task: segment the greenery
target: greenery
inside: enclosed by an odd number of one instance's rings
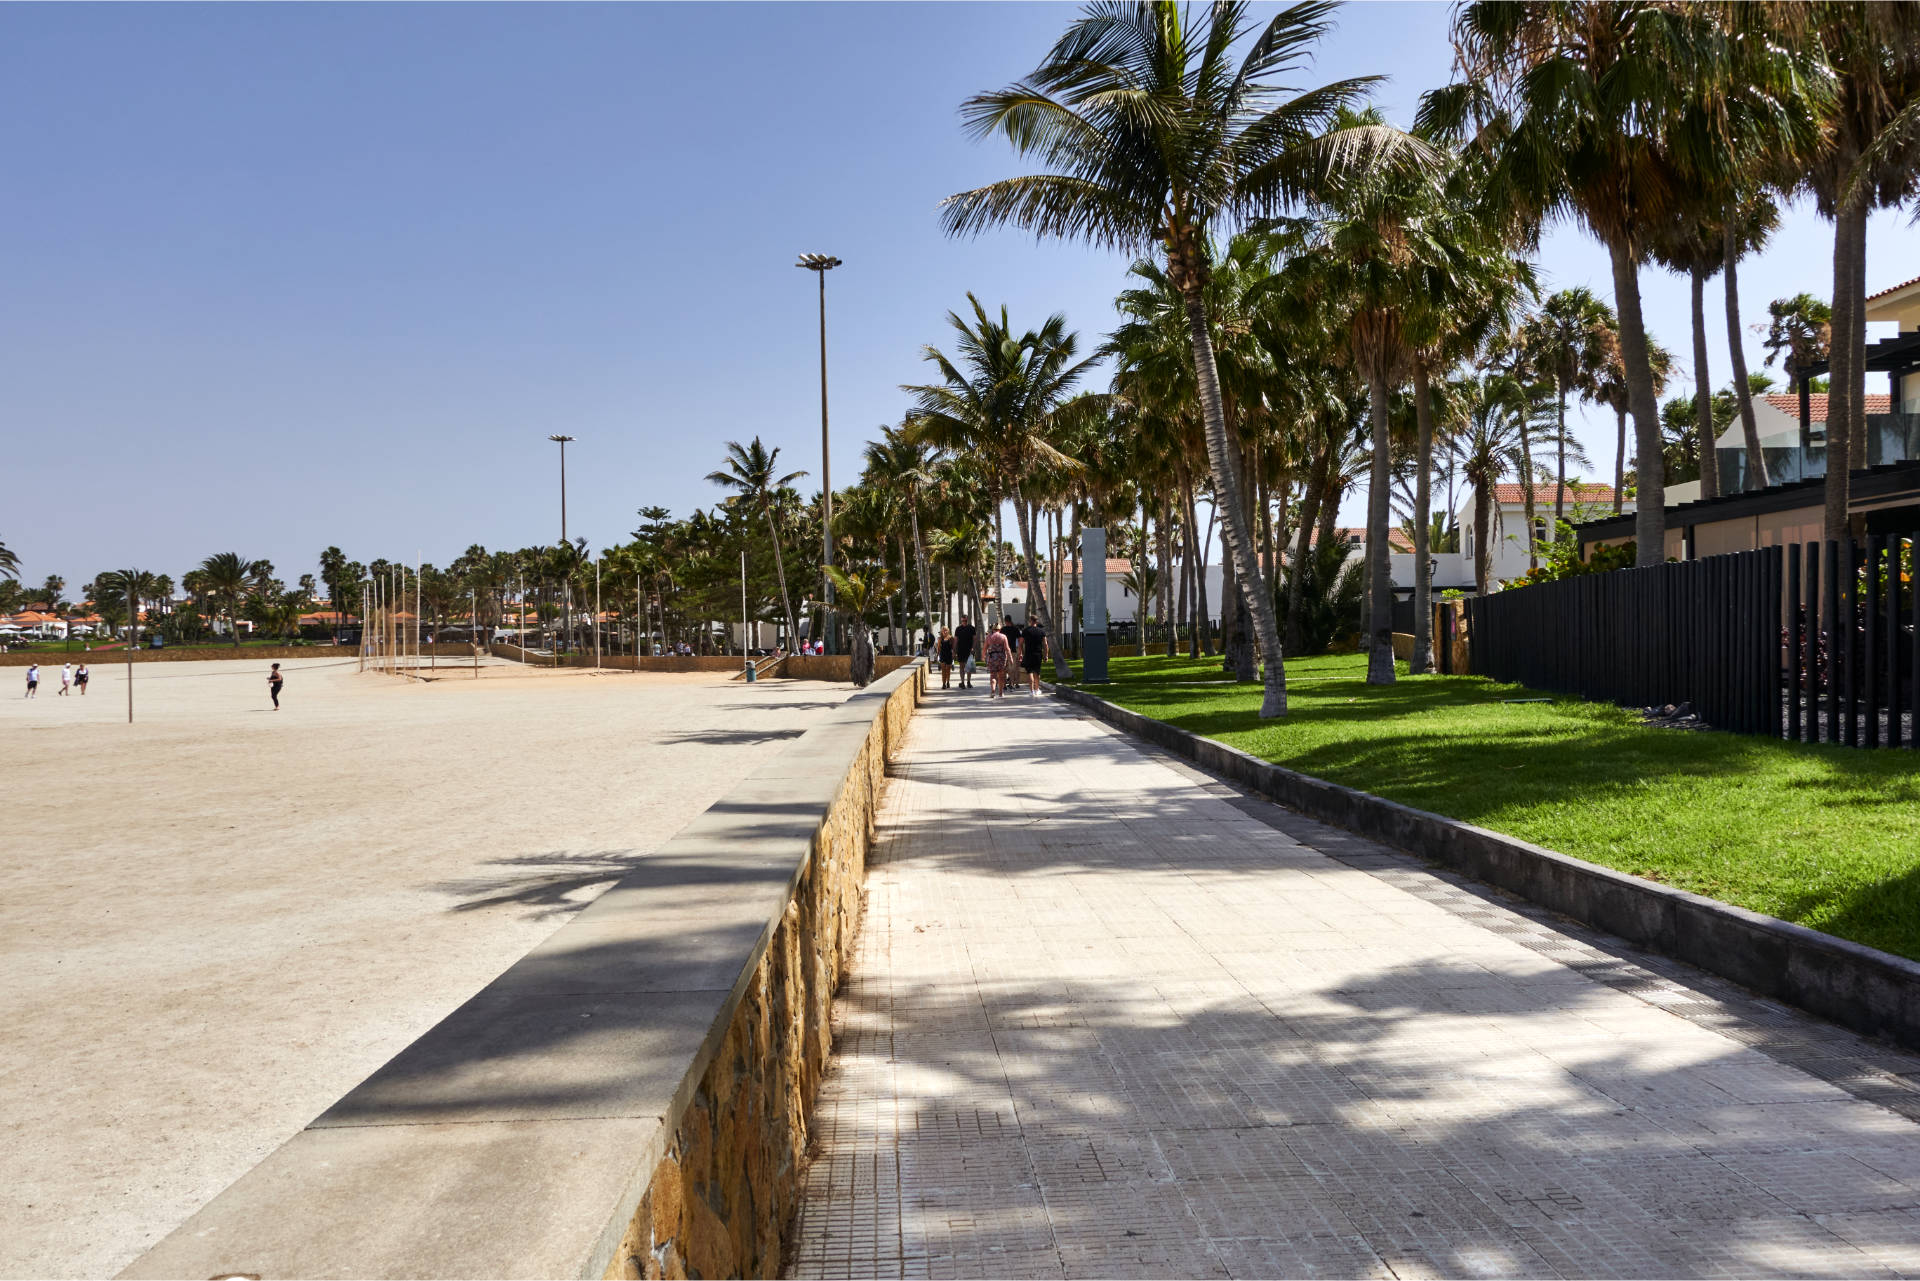
[[[1541,704],[1503,702],[1539,694],[1475,677],[1427,677],[1385,689],[1366,685],[1361,656],[1333,656],[1295,661],[1290,672],[1293,708],[1283,724],[1259,719],[1257,690],[1221,680],[1218,669],[1182,659],[1115,659],[1101,697],[1298,771],[1503,832],[1571,855],[1911,957],[1920,958],[1920,763],[1913,754],[1648,727],[1634,711],[1562,697]]]

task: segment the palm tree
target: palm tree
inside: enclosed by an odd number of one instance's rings
[[[1810,25],[1834,74],[1834,96],[1806,171],[1820,212],[1835,221],[1832,315],[1833,344],[1826,434],[1825,537],[1844,538],[1849,530],[1850,468],[1864,457],[1864,322],[1866,223],[1872,208],[1898,205],[1911,195],[1920,181],[1920,6],[1823,1],[1788,11],[1787,16]]]
[[[897,584],[885,577],[883,571],[862,575],[831,566],[822,566],[834,588],[835,598],[834,607],[847,621],[853,637],[850,663],[852,683],[860,689],[872,681],[874,658],[866,617],[878,602],[896,590]]]
[[[1494,534],[1492,527],[1495,488],[1503,477],[1522,471],[1521,434],[1528,410],[1526,394],[1515,380],[1504,375],[1482,375],[1461,388],[1466,420],[1455,446],[1461,458],[1461,474],[1474,491],[1473,549],[1476,592],[1484,596],[1489,588],[1488,573]]]
[[[1005,581],[999,557],[1002,498],[1011,497],[1028,567],[1039,567],[1024,485],[1042,463],[1070,467],[1077,465],[1046,439],[1051,418],[1094,360],[1076,360],[1077,337],[1066,330],[1064,316],[1053,314],[1037,329],[1015,336],[1003,306],[996,321],[971,293],[972,323],[953,312],[947,318],[957,334],[956,359],[929,345],[922,354],[942,375],[941,383],[903,386],[913,399],[912,428],[915,438],[950,451],[971,453],[984,459],[995,523],[995,590]],[[1030,573],[1029,610],[1050,634],[1059,678],[1069,677],[1057,621],[1049,607],[1040,573]]]
[[[1315,42],[1328,30],[1332,5],[1312,0],[1285,8],[1256,33],[1245,0],[1218,0],[1197,20],[1172,0],[1148,3],[1092,5],[1070,26],[1024,83],[971,98],[962,109],[968,128],[977,135],[1002,134],[1021,154],[1033,154],[1054,171],[1004,180],[952,196],[944,203],[946,229],[956,235],[1007,225],[1135,253],[1158,241],[1185,307],[1214,490],[1220,501],[1222,533],[1262,650],[1266,688],[1260,715],[1271,718],[1286,713],[1284,666],[1270,592],[1259,566],[1227,424],[1204,294],[1209,274],[1209,238],[1217,223],[1268,217],[1321,190],[1328,174],[1359,168],[1389,154],[1423,148],[1381,124],[1327,132],[1340,110],[1359,101],[1377,76],[1344,80],[1287,98],[1275,79],[1302,69]],[[1236,67],[1232,53],[1246,36],[1254,37]]]
[[[1612,361],[1617,322],[1611,308],[1584,287],[1573,287],[1550,295],[1522,327],[1522,339],[1538,370],[1552,376],[1557,398],[1556,437],[1556,493],[1552,528],[1557,530],[1565,510],[1566,463],[1569,439],[1566,426],[1566,409],[1569,392],[1578,391],[1584,396],[1591,395],[1599,373]]]
[[[7,548],[4,543],[0,543],[0,575],[10,579],[17,579],[20,566],[20,561],[16,553]]]
[[[735,490],[739,501],[761,512],[767,521],[773,545],[776,570],[789,645],[794,644],[799,634],[785,575],[779,523],[776,512],[776,493],[808,474],[804,469],[776,476],[779,447],[768,450],[757,435],[749,445],[743,447],[738,441],[727,441],[727,469],[709,473],[706,478],[709,482]]]
[[[237,648],[240,642],[237,624],[242,604],[257,590],[261,562],[246,560],[233,552],[215,554],[203,560],[199,569],[201,589],[214,606],[218,615],[224,615],[229,622],[233,645]]]
[[[898,427],[881,426],[881,439],[865,446],[866,482],[892,488],[899,494],[909,515],[916,564],[920,578],[923,614],[929,630],[937,625],[925,542],[922,537],[919,516],[923,488],[934,485],[940,457],[938,451],[913,435],[909,421]]]
[[[1606,245],[1611,262],[1628,401],[1642,460],[1658,460],[1661,435],[1638,278],[1651,233],[1684,210],[1698,176],[1693,138],[1682,130],[1690,103],[1709,92],[1711,41],[1703,6],[1671,6],[1651,0],[1540,0],[1526,5],[1474,0],[1455,10],[1454,40],[1462,81],[1425,96],[1419,117],[1424,126],[1467,133],[1488,158],[1490,205],[1531,228],[1559,214],[1574,214]],[[1658,564],[1664,557],[1664,483],[1656,468],[1642,463],[1636,522],[1639,564]]]
[[[1790,298],[1773,300],[1769,305],[1770,321],[1763,344],[1768,351],[1765,362],[1769,368],[1781,357],[1790,383],[1802,399],[1803,407],[1808,393],[1804,373],[1812,364],[1827,360],[1830,346],[1832,313],[1828,304],[1804,292]],[[1803,439],[1803,448],[1809,443]]]
[[[1616,342],[1612,356],[1604,368],[1596,374],[1592,394],[1594,401],[1613,410],[1616,417],[1616,457],[1613,508],[1616,515],[1622,511],[1625,497],[1626,427],[1629,408],[1625,368]],[[1672,357],[1665,347],[1649,335],[1647,345],[1656,396],[1662,394],[1671,375]]]

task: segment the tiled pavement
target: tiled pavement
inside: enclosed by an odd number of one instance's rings
[[[1253,798],[1055,703],[933,692],[889,786],[858,958],[836,1011],[837,1053],[816,1114],[817,1151],[788,1254],[794,1277],[1920,1275],[1920,1060],[1756,999],[1739,989]]]

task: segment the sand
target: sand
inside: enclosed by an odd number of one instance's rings
[[[112,1275],[539,941],[851,690],[818,682],[731,683],[723,677],[534,671],[503,664],[426,683],[356,672],[352,660],[288,660],[283,711],[270,709],[263,661],[157,664],[135,669],[136,724],[126,725],[125,667],[96,664],[90,694],[58,698],[58,667],[45,668],[38,700],[22,700],[23,676],[0,690],[0,768],[12,814],[0,871],[0,1224],[0,1276]]]

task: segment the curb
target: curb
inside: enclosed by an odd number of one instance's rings
[[[1920,963],[1785,921],[1646,880],[1466,823],[1293,771],[1073,688],[1051,686],[1054,696],[1296,811],[1456,870],[1580,921],[1856,1031],[1920,1050]]]

